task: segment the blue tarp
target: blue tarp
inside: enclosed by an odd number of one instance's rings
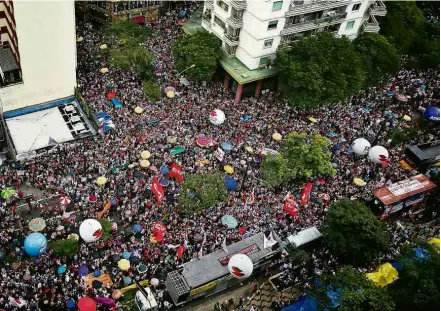
[[[398,271],[402,270],[404,266],[402,263],[394,260],[390,260],[392,261],[389,261],[392,266]]]
[[[316,311],[317,307],[316,299],[307,296],[303,296],[294,304],[284,308],[280,311]]]
[[[111,101],[113,105],[114,108],[122,108],[123,106],[119,100],[115,98],[112,98]]]
[[[238,185],[236,180],[230,177],[226,177],[225,179],[224,177],[224,182],[225,186],[227,189],[228,190],[234,190],[236,189]]]

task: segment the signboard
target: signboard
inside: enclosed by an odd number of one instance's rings
[[[229,254],[228,255],[218,259],[222,266],[227,266],[229,261],[231,257],[237,254],[246,254],[244,255],[250,254],[258,250],[259,250],[257,244],[253,244],[237,252]]]
[[[208,283],[204,285],[191,290],[189,296],[195,296],[205,291],[207,291],[224,282],[226,282],[233,278],[234,277],[230,274],[227,275],[216,280]]]
[[[220,161],[224,161],[223,160],[225,153],[222,149],[218,148],[217,149],[214,153],[213,155]]]
[[[387,188],[394,196],[398,196],[414,191],[424,188],[424,184],[420,182],[417,180],[404,180],[404,181],[393,184]]]

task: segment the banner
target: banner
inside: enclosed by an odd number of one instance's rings
[[[224,161],[223,160],[225,153],[221,148],[218,148],[214,153],[213,155],[220,161]]]
[[[151,238],[153,238],[155,242],[160,242],[163,240],[166,233],[166,229],[165,225],[161,222],[154,222],[152,228],[152,234]]]
[[[179,246],[176,250],[177,256],[178,259],[182,259],[184,251],[186,250],[186,247],[183,245]]]
[[[312,189],[313,184],[310,182],[308,182],[302,192],[300,198],[301,196],[301,201],[299,202],[304,205],[309,204],[310,194],[310,193]]]
[[[299,211],[296,206],[297,206],[297,204],[293,198],[292,196],[287,196],[284,203],[283,208],[284,211],[290,215],[294,217],[295,217],[298,215]]]
[[[152,181],[151,189],[152,191],[155,195],[157,200],[157,204],[160,205],[164,196],[164,191],[162,185],[161,185],[156,177],[157,176],[155,176]]]
[[[181,183],[184,181],[183,176],[183,171],[181,167],[177,164],[176,163],[172,163],[171,168],[169,175],[170,178],[174,178]]]

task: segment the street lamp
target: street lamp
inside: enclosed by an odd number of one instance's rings
[[[192,64],[192,65],[185,69],[179,73],[177,74],[177,78],[178,77],[184,72],[190,69],[195,67],[195,64]]]

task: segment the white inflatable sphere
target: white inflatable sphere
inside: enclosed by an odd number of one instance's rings
[[[253,264],[251,260],[247,255],[241,254],[236,254],[231,257],[228,264],[228,268],[232,276],[238,279],[243,279],[247,278],[252,274],[253,270]]]
[[[372,161],[379,164],[388,160],[389,156],[387,149],[382,146],[375,146],[370,149],[368,154],[368,158]]]
[[[210,122],[215,125],[221,125],[225,120],[225,116],[224,112],[218,109],[215,109],[211,111],[209,118]]]
[[[363,138],[358,138],[354,140],[351,147],[354,153],[355,153],[358,155],[364,155],[368,154],[369,150],[371,149],[371,145],[370,142]]]
[[[98,221],[94,219],[85,219],[81,224],[79,228],[79,232],[81,237],[84,241],[88,243],[97,241],[102,235],[102,227],[99,221]]]

